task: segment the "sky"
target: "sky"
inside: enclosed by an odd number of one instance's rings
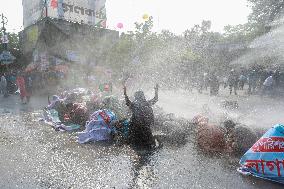
[[[159,32],[164,29],[170,30],[172,32],[179,34],[192,27],[196,24],[200,24],[204,20],[212,20],[212,30],[222,32],[224,26],[242,24],[247,21],[247,17],[252,10],[247,5],[247,0],[169,0],[107,0],[107,4],[106,4],[108,20],[107,25],[109,29],[118,29],[116,27],[117,23],[123,23],[124,26],[123,31],[134,30],[134,22],[143,22],[142,15],[147,14],[154,17],[154,26],[153,30]],[[23,24],[23,19],[22,0],[0,0],[1,4],[0,9],[0,13],[3,13],[9,20],[7,27],[9,32],[17,32],[23,29],[22,22]]]

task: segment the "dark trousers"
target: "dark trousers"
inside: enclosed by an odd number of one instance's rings
[[[235,84],[231,85],[229,85],[230,94],[232,94],[232,90],[234,89],[234,94],[237,95],[237,85]]]

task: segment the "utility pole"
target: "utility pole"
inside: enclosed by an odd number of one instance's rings
[[[2,40],[3,51],[0,55],[0,60],[1,64],[2,64],[6,65],[6,69],[8,69],[8,64],[9,64],[13,63],[16,58],[8,51],[8,45],[9,41],[8,36],[7,34],[5,25],[8,23],[8,19],[3,15],[5,14],[1,14],[1,18],[0,25],[2,24],[2,28],[0,29],[2,33],[2,37],[1,42]]]
[[[8,37],[6,31],[5,25],[8,23],[8,19],[5,17],[3,13],[1,15],[1,19],[2,27],[1,29],[3,33],[2,40],[3,48],[4,50],[8,50]]]

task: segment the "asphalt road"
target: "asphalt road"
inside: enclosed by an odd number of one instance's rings
[[[236,172],[239,158],[226,155],[207,155],[199,151],[190,138],[186,144],[178,145],[165,144],[162,148],[150,153],[140,153],[127,146],[119,146],[103,144],[93,144],[81,145],[76,142],[76,133],[68,133],[56,132],[48,126],[39,122],[42,107],[46,104],[46,97],[36,97],[32,98],[31,104],[25,105],[19,104],[19,97],[13,96],[8,98],[0,98],[0,188],[7,189],[22,188],[26,189],[43,188],[111,188],[203,188],[242,189],[265,189],[270,188],[274,189],[283,188],[282,185],[250,177],[243,177]],[[212,121],[218,122],[225,116],[230,116],[252,128],[259,127],[269,128],[275,123],[284,122],[279,114],[283,115],[283,102],[276,99],[253,97],[248,98],[244,95],[237,97],[229,97],[225,93],[219,97],[210,97],[206,95],[191,94],[183,91],[162,91],[158,105],[163,107],[168,112],[172,112],[179,116],[190,119],[198,113],[206,112]],[[241,109],[235,110],[224,110],[219,106],[222,99],[231,99],[238,100]]]

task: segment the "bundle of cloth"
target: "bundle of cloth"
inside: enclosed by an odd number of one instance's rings
[[[60,109],[62,105],[62,101],[54,96],[55,102],[51,103],[49,107],[44,110],[44,118],[45,122],[55,128],[55,130],[62,131],[72,131],[77,130],[82,128],[82,124],[84,123],[85,128],[82,132],[78,132],[78,142],[82,144],[84,143],[100,141],[111,141],[117,136],[119,136],[121,140],[125,142],[128,140],[129,132],[129,120],[125,119],[118,120],[116,114],[109,110],[105,109],[96,111],[86,120],[87,112],[85,108],[81,107],[77,104],[70,105],[70,103],[66,105],[68,114],[67,115],[66,111],[63,117],[63,121],[61,121],[58,111],[55,109]]]
[[[67,91],[62,92],[60,95],[61,98],[64,99],[64,100],[66,104],[71,103],[81,103],[85,102],[90,101],[92,97],[94,94],[90,91],[88,89],[82,88],[75,88],[75,89]]]
[[[69,103],[67,104],[66,105],[66,111],[64,115],[64,122],[76,124],[84,126],[86,122],[88,119],[88,113],[87,109],[85,105],[81,103]]]
[[[58,112],[54,109],[49,110],[45,109],[43,114],[44,116],[44,117],[43,121],[49,125],[51,125],[55,130],[60,131],[71,131],[75,130],[80,129],[80,125],[76,124],[68,123],[70,124],[63,123],[59,118]]]
[[[252,145],[257,141],[257,137],[256,133],[244,126],[237,124],[229,119],[218,125],[209,123],[209,118],[199,115],[194,117],[193,122],[197,127],[196,128],[197,143],[199,147],[209,152],[227,152],[237,154],[243,153],[247,151],[250,147]]]
[[[116,132],[115,125],[118,120],[116,116],[112,111],[106,110],[100,110],[95,112],[90,116],[90,117],[86,124],[86,127],[84,131],[78,133],[78,142],[82,144],[84,143],[100,141],[111,141],[113,138]]]
[[[274,126],[265,133],[243,156],[240,161],[241,166],[238,170],[238,172],[244,175],[251,175],[256,177],[273,181],[278,182],[284,185],[284,129],[284,125],[279,124]]]
[[[157,139],[158,143],[163,143],[161,144],[166,145],[169,147],[180,147],[186,144],[190,140],[193,133],[193,125],[191,121],[191,120],[186,119],[174,116],[176,115],[172,113],[166,113],[161,107],[157,106],[156,105],[153,109],[155,117],[155,123],[151,129],[152,129],[155,138]]]
[[[54,95],[51,100],[48,98],[49,104],[44,110],[44,120],[51,125],[57,130],[64,131],[71,131],[80,129],[82,132],[78,132],[78,143],[86,143],[94,141],[111,141],[116,137],[122,139],[126,142],[128,140],[129,132],[129,122],[126,118],[129,112],[127,110],[126,106],[117,98],[113,96],[109,96],[102,98],[99,94],[95,95],[92,93],[77,89],[67,92],[63,92],[60,96]]]
[[[106,97],[102,99],[100,105],[99,104],[100,109],[106,109],[111,110],[111,111],[116,113],[117,118],[120,120],[124,119],[126,117],[130,117],[130,112],[125,104],[125,102],[123,100],[119,99],[115,96],[106,96]]]
[[[99,103],[100,97],[99,97],[90,91],[86,89],[82,88],[78,88],[71,90],[62,92],[60,95],[53,95],[52,99],[51,101],[48,97],[48,101],[49,105],[47,106],[47,110],[54,109],[57,111],[59,115],[59,119],[63,122],[68,120],[73,122],[74,123],[82,125],[85,125],[85,121],[89,120],[88,119],[88,114],[90,114],[95,109],[99,109]]]
[[[66,103],[65,99],[58,96],[54,95],[51,101],[49,99],[49,104],[44,110],[44,118],[45,122],[51,125],[56,129],[59,130],[63,130],[67,131],[79,129],[80,127],[85,125],[85,123],[88,119],[88,114],[87,109],[85,105],[80,103],[72,103],[70,102],[66,104]]]

